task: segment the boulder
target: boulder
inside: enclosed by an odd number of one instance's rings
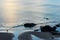
[[[38,24],[32,23],[26,23],[25,22],[24,27],[33,27],[37,25]]]

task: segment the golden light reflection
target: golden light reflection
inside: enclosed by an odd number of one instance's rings
[[[4,20],[7,22],[5,23],[8,27],[8,25],[13,25],[15,24],[10,22],[15,22],[17,19],[16,15],[16,11],[18,8],[17,3],[15,1],[17,0],[4,0],[4,18],[5,16]]]

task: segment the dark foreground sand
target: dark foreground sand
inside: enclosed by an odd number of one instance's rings
[[[14,36],[14,34],[13,33],[1,32],[0,33],[0,40],[12,40]]]
[[[32,40],[31,34],[36,36],[37,37],[41,39],[48,40],[56,40],[58,39],[53,39],[54,37],[51,33],[47,32],[37,32],[33,31],[35,32],[30,31],[29,32],[25,32],[21,34],[18,36],[18,40]]]

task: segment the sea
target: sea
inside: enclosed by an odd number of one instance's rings
[[[60,0],[0,0],[0,30],[3,31],[4,29],[4,31],[8,30],[13,32],[15,35],[14,39],[12,40],[18,40],[18,35],[22,33],[23,32],[28,31],[32,31],[36,29],[37,28],[38,29],[39,29],[41,25],[50,25],[52,27],[59,23],[60,23]],[[24,28],[24,26],[15,27],[15,26],[22,25],[25,23],[34,23],[39,25],[36,26],[36,28],[31,28],[33,29],[29,28]],[[58,31],[60,31],[60,28],[57,28]],[[44,24],[39,24],[37,23],[42,23]],[[48,19],[49,20],[46,19],[47,17]],[[14,27],[16,28],[13,28]]]

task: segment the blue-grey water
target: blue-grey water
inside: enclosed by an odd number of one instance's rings
[[[45,23],[45,22],[51,22],[46,24],[52,25],[54,26],[55,24],[60,23],[60,0],[0,0],[1,2],[0,2],[0,27],[8,27],[9,28],[13,27],[13,26],[16,26],[16,25],[21,25],[21,24],[27,23],[27,22],[30,23],[33,22],[33,23]],[[19,31],[21,32],[21,30],[18,30],[18,29],[15,28],[13,31],[15,34],[17,36],[18,33],[19,33]],[[23,29],[23,27],[22,26],[20,26],[20,29]],[[49,20],[46,20],[45,18],[49,18]],[[60,31],[59,27],[57,30]],[[17,40],[17,37],[15,38]],[[17,29],[18,31],[16,31]],[[16,29],[16,30],[15,29]],[[15,30],[15,31],[14,31]],[[23,30],[22,31],[23,31]]]

